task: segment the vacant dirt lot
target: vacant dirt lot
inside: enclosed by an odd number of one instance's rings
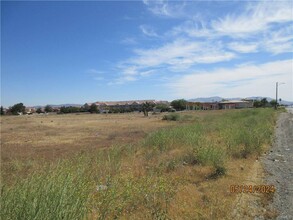
[[[155,115],[147,118],[140,114],[131,114],[103,115],[97,114],[93,115],[89,114],[69,114],[67,115],[46,115],[20,116],[2,117],[1,123],[2,125],[1,138],[2,146],[1,150],[2,162],[6,162],[16,159],[29,159],[42,158],[51,160],[65,156],[69,154],[96,148],[107,147],[116,143],[128,143],[136,141],[143,137],[149,132],[160,127],[168,126],[171,124],[160,120],[162,116]]]
[[[95,189],[97,183],[105,183],[109,175],[112,179],[112,189],[125,194],[129,202],[125,204],[125,210],[134,207],[138,200],[142,204],[141,208],[151,207],[145,210],[138,209],[132,213],[138,219],[145,219],[145,214],[154,207],[156,212],[160,214],[161,210],[166,210],[172,219],[187,219],[252,219],[263,214],[266,210],[252,209],[249,204],[254,201],[235,193],[230,192],[230,185],[253,184],[261,184],[260,175],[262,171],[258,172],[258,158],[253,154],[248,157],[234,157],[225,149],[225,145],[241,139],[234,138],[235,126],[229,129],[238,119],[246,122],[247,115],[255,118],[254,114],[248,112],[231,114],[235,110],[223,111],[194,111],[181,113],[192,115],[192,117],[180,117],[188,120],[174,121],[162,121],[163,114],[146,117],[138,113],[124,114],[94,115],[86,114],[54,115],[18,116],[1,117],[2,146],[1,151],[2,179],[13,190],[6,192],[19,203],[19,193],[24,191],[21,184],[27,184],[28,190],[44,184],[35,183],[34,178],[47,181],[57,182],[52,178],[59,177],[56,186],[64,187],[63,182],[58,182],[64,173],[66,177],[69,171],[77,178],[80,173],[76,169],[85,168],[79,184],[94,184],[88,187]],[[215,167],[208,161],[217,161],[221,163],[221,154],[218,148],[226,152],[223,158],[226,175],[222,176],[215,176]],[[166,130],[154,134],[144,140],[149,141],[149,145],[139,144],[132,147],[128,146],[116,147],[125,144],[138,142],[151,132],[168,126],[175,126],[174,129]],[[135,189],[143,189],[155,198],[162,195],[169,201],[167,206],[165,199],[161,202],[155,199],[146,200],[141,197],[140,191],[125,190],[129,185]],[[198,163],[192,156],[194,147],[205,156],[212,153],[213,157],[205,157],[207,162]],[[123,200],[115,200],[111,197],[106,197],[106,202],[113,201],[112,207],[120,207]],[[274,126],[265,127],[255,119],[255,125],[260,129],[268,129]],[[160,184],[158,193],[153,195],[154,188],[152,183]],[[90,190],[84,194],[91,198],[97,195]],[[63,160],[56,166],[55,160],[67,157],[71,160]],[[176,139],[178,134],[190,141],[185,143],[182,139]],[[81,152],[91,152],[77,157],[72,156]],[[196,141],[198,137],[206,138],[200,144]],[[265,114],[273,115],[265,110],[259,109]],[[161,148],[165,143],[171,149]],[[94,149],[105,148],[115,146],[102,151]],[[97,210],[102,213],[103,207],[98,206]],[[210,151],[199,151],[202,147]],[[53,192],[49,183],[49,194]],[[92,202],[100,201],[99,196]],[[203,126],[193,126],[197,122]],[[99,213],[94,210],[94,218]],[[148,181],[146,187],[143,178]],[[43,189],[39,195],[43,198]],[[14,208],[14,201],[9,207]],[[202,117],[207,115],[216,117]],[[145,206],[145,202],[152,205]],[[54,163],[45,163],[52,160]],[[87,189],[81,186],[80,190]],[[34,171],[34,175],[28,175]],[[173,142],[167,143],[169,139]]]
[[[36,164],[41,164],[42,162],[51,161],[70,156],[78,153],[111,146],[117,144],[135,143],[140,140],[152,131],[156,130],[163,127],[173,126],[177,122],[169,122],[161,120],[164,114],[152,115],[148,117],[144,117],[142,113],[128,113],[123,114],[79,114],[47,115],[15,116],[5,116],[0,118],[1,122],[1,168],[4,174],[11,174],[20,172],[25,174],[24,170],[36,169]],[[209,114],[222,114],[224,111],[210,111],[208,112],[188,112],[195,117],[200,117]]]

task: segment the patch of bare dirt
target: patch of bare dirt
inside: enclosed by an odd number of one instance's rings
[[[264,168],[267,174],[265,179],[268,184],[272,184],[276,186],[276,191],[274,197],[272,198],[272,202],[269,206],[272,208],[277,210],[279,214],[275,219],[293,219],[293,109],[288,109],[288,112],[284,113],[281,113],[279,118],[277,122],[277,126],[275,136],[275,140],[273,146],[267,154],[263,159]]]

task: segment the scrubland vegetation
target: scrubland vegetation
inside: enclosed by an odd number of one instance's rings
[[[17,178],[9,183],[2,179],[1,198],[1,219],[166,219],[229,219],[229,215],[235,204],[235,194],[229,193],[229,184],[234,183],[241,184],[248,171],[241,172],[239,166],[244,163],[248,166],[271,143],[275,120],[275,112],[271,109],[249,109],[247,110],[221,111],[221,114],[207,114],[200,118],[196,113],[184,117],[184,113],[164,115],[164,119],[173,121],[174,125],[151,132],[143,139],[136,144],[115,145],[109,148],[95,150],[78,154],[69,159],[63,159],[56,163],[46,163],[38,170],[24,178]]]

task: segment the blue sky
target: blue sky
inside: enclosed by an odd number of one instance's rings
[[[211,96],[234,97],[263,96],[275,97],[275,82],[285,82],[279,89],[279,96],[285,100],[293,101],[292,83],[293,79],[292,55],[293,47],[293,1],[150,1],[142,1],[55,1],[51,2],[35,1],[1,1],[1,104],[7,107],[22,101],[26,106],[68,103],[82,103],[104,100],[122,100],[145,99],[170,100],[181,98],[186,99]]]

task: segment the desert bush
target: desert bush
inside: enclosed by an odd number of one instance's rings
[[[195,155],[199,164],[206,165],[210,165],[217,168],[217,167],[221,167],[224,166],[225,158],[225,152],[222,147],[217,146],[207,143],[206,143],[201,146],[196,148],[194,154],[195,152]]]
[[[163,116],[162,120],[175,121],[179,121],[180,119],[180,115],[175,113],[171,113],[173,114],[168,114]]]
[[[162,120],[173,121],[190,121],[194,118],[190,115],[181,115],[177,113],[173,113],[165,115],[164,115],[162,119]]]

